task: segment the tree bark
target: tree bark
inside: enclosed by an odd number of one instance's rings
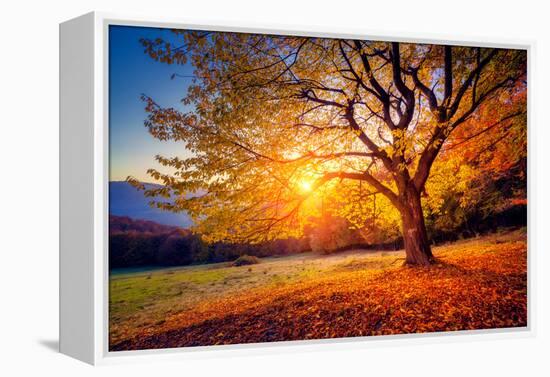
[[[421,204],[420,193],[413,187],[408,187],[402,198],[402,207],[400,210],[402,220],[403,236],[406,255],[406,259],[405,263],[408,265],[425,266],[432,264],[434,260],[427,234],[422,208]]]

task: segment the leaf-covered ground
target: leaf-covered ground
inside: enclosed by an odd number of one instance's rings
[[[402,267],[402,252],[387,252],[371,253],[355,251],[329,257],[311,255],[269,260],[252,267],[205,266],[113,276],[111,281],[110,350],[126,350],[346,337],[496,328],[522,327],[527,325],[527,257],[525,232],[521,230],[493,235],[434,248],[438,264],[423,268]]]

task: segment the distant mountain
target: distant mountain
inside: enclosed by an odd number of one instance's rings
[[[190,231],[176,226],[160,224],[149,220],[137,219],[133,219],[127,216],[121,216],[109,215],[109,234],[130,233],[145,233],[157,235],[166,234],[175,234],[186,235],[190,234]]]
[[[173,213],[150,207],[149,203],[151,199],[144,196],[143,192],[136,189],[127,182],[121,181],[114,181],[109,183],[109,199],[110,203],[109,214],[117,216],[126,216],[135,219],[140,219],[152,221],[162,224],[186,228],[192,225],[192,221],[186,213]],[[146,188],[153,188],[161,185],[149,184],[145,184]]]

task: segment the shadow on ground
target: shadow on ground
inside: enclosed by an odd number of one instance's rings
[[[56,340],[39,340],[38,343],[45,348],[53,352],[59,352],[59,342],[56,338]]]

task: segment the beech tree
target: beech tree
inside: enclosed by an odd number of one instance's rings
[[[512,122],[525,122],[526,52],[521,50],[389,42],[175,30],[179,43],[142,39],[145,51],[152,59],[169,64],[191,64],[194,69],[193,76],[181,78],[192,81],[183,100],[188,112],[164,107],[144,94],[148,116],[145,124],[152,136],[160,140],[179,141],[192,157],[156,156],[164,171],[149,169],[147,173],[164,184],[161,188],[146,190],[157,206],[168,211],[187,211],[196,223],[196,230],[209,239],[254,242],[281,237],[299,236],[309,215],[319,209],[319,202],[331,200],[330,192],[340,194],[356,183],[360,184],[362,197],[350,196],[345,209],[353,218],[354,209],[370,196],[383,196],[399,213],[406,254],[406,263],[410,265],[429,265],[433,259],[424,219],[422,199],[434,160],[447,149],[453,131],[461,126],[472,131],[467,137],[484,138],[495,134],[475,128],[475,124],[488,124],[493,127],[510,127]],[[140,188],[137,179],[129,177],[129,181]],[[455,141],[452,148],[461,148]]]

